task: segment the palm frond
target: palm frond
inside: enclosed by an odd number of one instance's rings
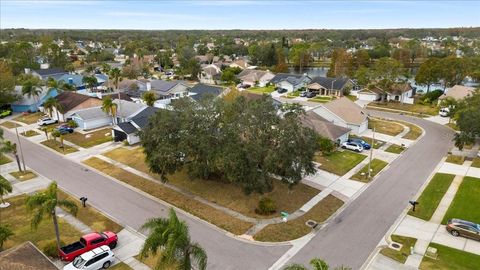
[[[188,257],[192,256],[193,260],[194,260],[196,265],[197,265],[199,270],[205,270],[207,265],[207,255],[205,250],[197,243],[191,243],[189,249],[189,253],[190,253]]]
[[[310,263],[313,267],[316,270],[327,270],[329,269],[329,265],[324,261],[320,259],[316,258],[313,258],[310,262]]]
[[[73,215],[76,216],[78,211],[78,207],[73,201],[69,200],[60,200],[57,202],[58,206],[62,206],[68,209],[68,212]]]
[[[309,270],[306,267],[300,264],[292,264],[288,266],[284,268],[282,269],[284,270]]]
[[[36,230],[43,219],[44,215],[44,209],[42,208],[40,208],[34,212],[31,221],[31,227]]]

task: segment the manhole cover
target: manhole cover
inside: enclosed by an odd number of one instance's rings
[[[400,245],[396,243],[392,243],[391,246],[395,248],[400,248]]]

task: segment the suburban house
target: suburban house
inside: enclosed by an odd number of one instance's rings
[[[215,97],[219,96],[226,90],[223,88],[218,86],[214,86],[208,85],[201,83],[199,83],[190,89],[190,96],[193,100],[198,101],[200,100],[207,95],[211,95]]]
[[[385,98],[385,94],[386,94],[384,90],[376,86],[370,86],[372,87],[365,88],[360,91],[357,92],[357,97],[359,100],[366,101],[379,101]]]
[[[214,84],[220,82],[221,78],[221,73],[222,73],[221,69],[218,65],[212,64],[202,67],[202,71],[200,73],[199,79],[201,83]]]
[[[267,71],[260,70],[244,69],[244,70],[240,72],[237,76],[237,77],[241,82],[242,85],[248,85],[251,87],[256,86],[261,87],[265,87],[271,80],[271,79],[275,77],[275,74],[267,70]]]
[[[160,108],[164,108],[170,103],[172,99],[175,99],[183,97],[188,96],[189,92],[189,86],[185,82],[181,81],[150,80],[129,80],[119,85],[119,89],[121,89],[136,102],[144,103],[142,97],[145,92],[149,91],[153,91],[157,99],[155,102],[154,106]]]
[[[102,106],[102,100],[98,98],[72,92],[62,92],[55,97],[59,104],[60,109],[57,115],[57,110],[58,109],[54,108],[52,114],[52,118],[64,122],[70,119],[73,114],[78,111],[89,108]]]
[[[38,97],[33,97],[35,96],[30,97],[22,94],[22,86],[15,86],[14,90],[16,95],[20,97],[19,99],[11,104],[12,112],[35,112],[39,110],[39,108],[48,98],[57,96],[58,93],[56,89],[51,88],[43,87],[41,92]]]
[[[240,58],[235,60],[230,64],[229,63],[229,67],[234,68],[238,67],[239,68],[243,70],[249,67],[249,65],[245,59]]]
[[[325,96],[333,96],[340,97],[344,95],[345,91],[357,90],[357,86],[355,82],[350,79],[346,78],[341,78],[319,77],[314,77],[307,86],[308,91],[316,92],[320,95]]]
[[[301,88],[305,88],[310,82],[311,78],[305,74],[302,75],[294,74],[279,73],[274,76],[269,82],[274,84],[276,88],[280,88],[288,90],[286,91],[288,92],[292,92],[297,90]]]
[[[48,68],[44,69],[40,69],[36,70],[25,69],[25,73],[28,74],[30,74],[39,78],[42,80],[46,81],[49,77],[53,77],[51,78],[56,79],[66,74],[68,74],[68,72],[60,68]]]
[[[86,89],[86,87],[83,81],[84,76],[79,74],[65,74],[55,79],[59,82],[63,82],[69,84],[74,85],[77,91]],[[107,76],[103,74],[94,74],[93,76],[97,79],[97,83],[96,87],[103,86],[107,84],[108,82],[108,76]]]
[[[138,131],[142,130],[148,124],[149,118],[155,114],[160,109],[158,108],[146,106],[141,110],[134,114],[128,121],[122,122],[114,126],[112,130],[112,134],[114,141],[122,141],[126,140],[130,145],[140,142],[140,139],[138,135]]]
[[[439,98],[439,103],[443,100],[448,98],[452,98],[458,101],[463,99],[471,95],[472,95],[476,88],[459,85],[455,85],[455,86],[446,89],[445,93],[441,96]]]
[[[308,111],[305,115],[300,116],[300,120],[303,126],[311,128],[321,136],[327,138],[331,140],[338,145],[340,145],[348,140],[351,129],[341,126],[336,125],[323,118],[316,113],[312,111]]]
[[[357,99],[365,101],[397,101],[403,103],[409,104],[413,104],[414,102],[415,89],[408,83],[396,83],[391,86],[387,91],[377,86],[374,86],[363,89],[357,93]]]
[[[367,113],[363,111],[361,107],[346,97],[341,97],[330,102],[324,103],[313,109],[313,111],[321,117],[334,124],[343,127],[351,129],[352,133],[357,135],[362,133],[368,129],[368,122]]]

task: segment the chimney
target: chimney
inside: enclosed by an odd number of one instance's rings
[[[147,91],[149,91],[151,90],[151,82],[148,82],[146,83]]]

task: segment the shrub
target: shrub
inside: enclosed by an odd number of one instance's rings
[[[327,138],[323,137],[322,136],[319,140],[319,149],[323,154],[327,155],[331,153],[335,148],[335,146],[334,142]]]
[[[256,208],[255,211],[256,213],[262,215],[268,215],[276,212],[276,205],[274,200],[268,197],[264,197],[259,201],[258,206],[257,210]]]
[[[443,91],[441,90],[436,90],[429,92],[425,94],[421,97],[422,104],[427,104],[436,101],[443,93]]]
[[[74,128],[78,127],[77,123],[75,121],[71,120],[70,119],[67,123],[67,124],[70,128]]]
[[[48,242],[45,244],[42,250],[44,254],[48,256],[53,258],[57,258],[59,257],[59,253],[56,240],[52,240]],[[60,241],[60,245],[63,246],[66,244],[62,241]]]

